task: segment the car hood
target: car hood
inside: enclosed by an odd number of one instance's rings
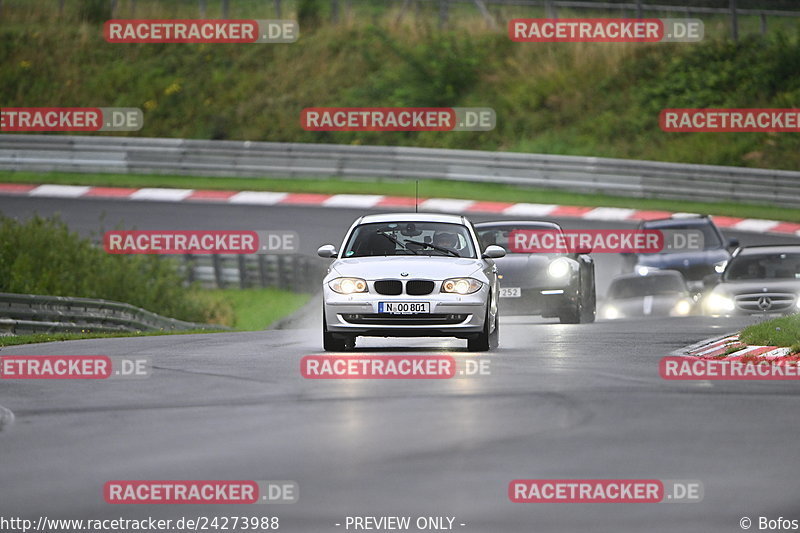
[[[371,257],[349,258],[337,260],[331,265],[331,273],[338,276],[357,277],[369,280],[386,279],[399,279],[403,278],[412,279],[423,279],[441,280],[453,277],[475,276],[476,272],[480,273],[484,267],[484,261],[477,259],[460,258],[439,256],[382,256],[380,257]],[[406,277],[401,275],[407,273]]]
[[[677,294],[663,295],[641,296],[626,298],[612,299],[608,299],[604,302],[603,307],[612,306],[616,308],[622,316],[632,317],[633,316],[669,316],[676,304],[681,300],[688,299],[688,296],[683,295]]]
[[[726,249],[711,249],[713,250],[693,251],[689,252],[645,254],[637,256],[637,265],[654,267],[664,269],[682,269],[697,265],[709,265],[729,259],[730,255]]]
[[[726,281],[719,284],[714,288],[714,292],[719,293],[724,293],[733,296],[744,294],[767,293],[791,293],[800,294],[800,279],[796,280],[757,280],[735,281]]]

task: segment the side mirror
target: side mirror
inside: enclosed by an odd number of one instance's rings
[[[506,253],[505,249],[499,246],[495,245],[489,245],[484,251],[482,255],[483,258],[488,258],[495,259],[505,257]]]
[[[716,273],[712,273],[707,275],[703,277],[702,281],[704,289],[710,289],[717,285],[720,281],[721,275]]]
[[[740,243],[740,241],[739,240],[735,238],[732,238],[728,240],[728,247],[731,248],[735,248],[739,247]]]
[[[327,245],[320,246],[317,251],[318,256],[325,258],[335,258],[339,255],[334,245],[326,244]]]

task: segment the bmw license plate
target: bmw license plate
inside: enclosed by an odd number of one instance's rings
[[[499,296],[502,298],[513,297],[521,297],[521,288],[516,287],[514,288],[500,288]]]
[[[384,314],[430,314],[430,302],[378,302],[378,312]]]

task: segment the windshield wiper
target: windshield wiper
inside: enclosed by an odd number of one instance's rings
[[[385,237],[397,245],[401,246],[405,250],[412,252],[414,255],[418,255],[418,251],[408,248],[405,244],[389,234],[384,232],[378,231],[376,233]],[[411,240],[406,242],[412,242]]]
[[[456,251],[440,246],[430,243],[411,240],[407,240],[406,243],[409,243],[431,248],[442,252],[451,254],[456,257],[462,257]]]

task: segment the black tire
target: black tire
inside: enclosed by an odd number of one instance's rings
[[[577,324],[581,322],[581,316],[583,312],[583,298],[579,298],[577,303],[574,308],[568,309],[563,311],[559,313],[559,319],[561,324]]]
[[[588,286],[585,295],[585,300],[582,307],[580,321],[582,323],[591,323],[595,322],[596,314],[596,291],[594,277],[592,274],[589,288]]]
[[[585,284],[583,274],[579,284],[580,291],[577,302],[574,308],[561,312],[559,315],[560,323],[565,324],[594,323],[596,316],[596,293],[593,269],[589,277],[589,281]]]
[[[326,351],[331,351],[338,352],[350,350],[355,347],[355,337],[345,337],[337,336],[327,331],[327,324],[325,314],[323,308],[323,349]]]
[[[484,322],[484,327],[482,332],[477,337],[467,339],[467,347],[468,351],[483,352],[498,348],[499,342],[499,312],[495,316],[494,331],[490,333],[489,310],[488,305],[487,307],[486,318]]]
[[[490,350],[494,350],[498,349],[499,345],[500,335],[499,330],[499,308],[495,315],[495,325],[494,330],[490,335],[489,342]]]

